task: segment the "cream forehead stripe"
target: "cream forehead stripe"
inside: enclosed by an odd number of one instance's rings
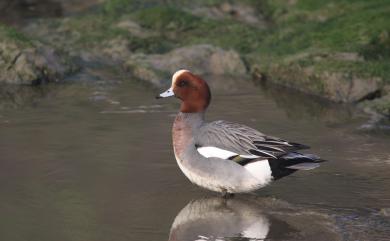
[[[177,79],[180,75],[186,72],[191,72],[188,70],[182,69],[177,71],[176,71],[173,76],[172,79],[172,86],[173,86]]]

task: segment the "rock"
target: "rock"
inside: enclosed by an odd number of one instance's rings
[[[137,78],[150,81],[154,84],[161,85],[161,84],[151,79],[162,74],[150,74],[150,71],[157,73],[166,73],[170,75],[179,69],[188,69],[200,75],[225,75],[242,76],[247,74],[247,70],[245,65],[238,53],[232,50],[226,50],[210,45],[194,45],[192,46],[187,46],[173,50],[165,54],[157,55],[158,54],[148,55],[134,55],[125,63],[125,67],[131,71]],[[148,72],[147,77],[143,76],[144,72]]]
[[[382,88],[382,94],[385,95],[390,95],[390,84],[386,85]]]
[[[245,93],[245,94],[253,92],[254,89],[256,89],[256,86],[252,80],[250,75],[241,76],[223,75],[211,75],[207,74],[205,75],[201,75],[203,79],[207,81],[214,94],[219,94],[217,93],[226,94],[240,94]]]
[[[97,50],[97,52],[100,52],[108,56],[115,61],[120,61],[126,58],[131,54],[129,48],[128,49],[129,43],[129,41],[123,38],[119,37],[118,38],[112,39],[104,42],[102,47]]]
[[[318,71],[312,66],[304,67],[298,64],[293,63],[285,65],[273,65],[268,72],[268,78],[271,82],[299,90],[303,92],[323,97],[336,102],[358,102],[371,97],[380,91],[380,87],[381,79],[378,77],[365,78],[349,73],[325,71]]]
[[[332,53],[320,52],[313,52],[315,53],[307,52],[301,52],[290,56],[287,56],[285,59],[286,62],[292,62],[301,60],[303,61],[312,60],[316,62],[319,62],[325,60],[353,62],[363,62],[364,60],[363,56],[359,55],[359,53],[351,52],[336,52]]]
[[[324,92],[325,96],[332,100],[339,102],[357,102],[365,99],[379,91],[380,89],[379,83],[381,82],[380,78],[374,77],[367,79],[343,73],[337,73],[325,72],[321,74],[321,78],[323,81],[324,88]]]
[[[172,51],[162,55],[149,55],[148,61],[153,68],[163,71],[173,72],[179,69],[189,69],[196,73],[203,74],[213,74],[217,75],[222,74],[243,75],[247,73],[246,68],[238,53],[232,50],[227,51],[211,45],[194,45],[192,46],[186,46]]]
[[[390,208],[383,208],[380,210],[380,214],[386,217],[390,217]]]
[[[131,20],[127,19],[124,19],[120,21],[114,26],[116,27],[127,31],[133,35],[141,38],[145,38],[158,35],[155,33],[147,29],[143,28],[137,23]]]
[[[71,64],[65,59],[59,56],[54,49],[47,46],[43,46],[39,44],[23,45],[15,43],[8,40],[0,42],[0,82],[12,84],[34,85],[49,82],[57,82],[63,78],[68,73],[72,70]]]
[[[152,68],[145,60],[145,55],[137,55],[139,56],[134,56],[126,62],[125,63],[125,69],[129,72],[135,77],[140,80],[148,82],[155,86],[162,86],[167,83],[165,82],[163,78],[162,79],[163,73],[159,73],[157,70]]]
[[[366,112],[375,112],[385,116],[388,118],[390,118],[390,94],[386,94],[388,95],[385,95],[370,101],[365,101],[367,102],[363,103],[363,107],[366,108]]]
[[[213,19],[234,19],[240,22],[242,22],[250,25],[259,27],[264,28],[266,24],[263,16],[255,10],[252,6],[240,3],[226,2],[220,4],[209,7],[204,7],[204,6],[188,9],[190,13],[201,17],[205,17]]]
[[[364,58],[357,53],[351,52],[338,52],[333,55],[333,57],[334,59],[344,61],[361,62],[365,61],[364,60]]]

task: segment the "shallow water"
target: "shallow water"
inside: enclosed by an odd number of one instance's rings
[[[256,86],[242,80],[239,86],[210,79],[214,95],[207,117],[209,120],[222,119],[243,123],[269,134],[310,145],[311,151],[328,160],[319,169],[298,172],[274,183],[268,187],[248,195],[238,195],[232,200],[223,200],[216,194],[205,191],[191,184],[180,171],[173,156],[170,128],[178,106],[177,100],[154,100],[157,90],[115,76],[97,72],[91,81],[89,75],[78,75],[75,83],[31,89],[27,87],[12,89],[0,87],[0,211],[0,240],[28,240],[32,241],[69,240],[264,240],[390,240],[390,136],[384,133],[359,130],[368,118],[352,108],[333,105],[283,90]]]

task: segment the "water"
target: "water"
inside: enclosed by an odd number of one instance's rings
[[[311,151],[329,160],[318,169],[298,172],[274,183],[268,187],[247,195],[238,195],[232,200],[223,200],[218,195],[201,189],[191,184],[180,171],[174,159],[171,142],[171,125],[178,108],[178,100],[154,100],[157,90],[116,75],[95,72],[95,78],[80,74],[73,84],[51,85],[40,88],[18,87],[10,88],[0,87],[0,202],[0,239],[18,241],[81,240],[181,240],[351,240],[390,240],[390,135],[380,132],[369,132],[358,128],[368,120],[366,116],[347,106],[336,106],[280,89],[256,87],[241,79],[240,85],[211,78],[213,101],[207,115],[208,120],[223,119],[243,123],[269,134],[310,145]]]

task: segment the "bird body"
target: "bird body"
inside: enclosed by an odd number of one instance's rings
[[[179,98],[182,102],[180,110],[175,119],[172,130],[173,146],[176,160],[181,170],[190,181],[206,189],[227,194],[249,192],[264,187],[273,181],[299,170],[308,170],[318,167],[321,160],[317,156],[310,154],[302,154],[296,151],[308,148],[304,145],[287,141],[282,139],[266,135],[254,129],[244,125],[221,120],[210,122],[205,122],[205,112],[211,100],[210,90],[206,82],[199,77],[186,70],[180,70],[173,75],[171,88],[157,97],[161,98],[172,96]]]

